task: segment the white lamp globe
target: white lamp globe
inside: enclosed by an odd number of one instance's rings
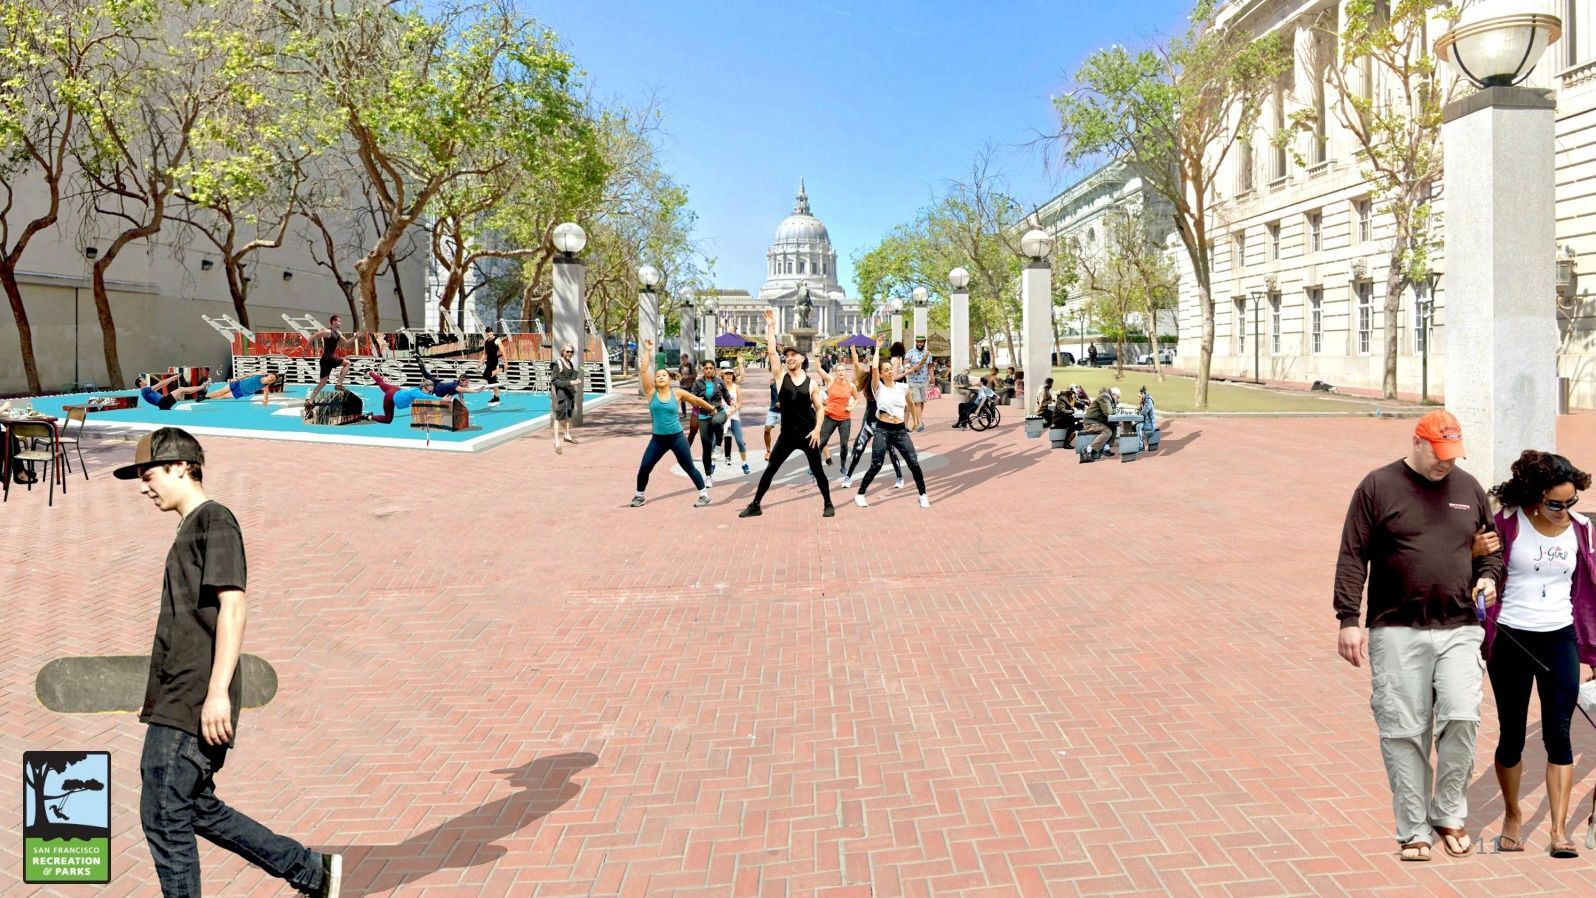
[[[660,271],[654,266],[645,264],[639,268],[637,273],[639,280],[646,290],[650,290],[659,284],[661,277]]]
[[[970,278],[969,272],[964,267],[956,267],[950,271],[948,277],[950,285],[956,289],[962,290],[968,285]]]
[[[1529,0],[1507,0],[1507,2],[1473,5],[1453,28],[1436,41],[1435,52],[1480,88],[1518,85],[1529,76],[1548,47],[1562,36],[1561,18],[1546,11],[1543,4]]]
[[[587,242],[587,236],[580,226],[570,221],[556,226],[553,232],[552,237],[556,249],[567,256],[571,256],[582,251]]]
[[[916,287],[912,292],[914,302],[917,306],[921,306],[925,305],[927,301],[928,291],[923,287]]]
[[[1046,258],[1053,246],[1054,239],[1041,229],[1031,229],[1023,235],[1020,242],[1022,251],[1026,256],[1034,260],[1040,260]]]

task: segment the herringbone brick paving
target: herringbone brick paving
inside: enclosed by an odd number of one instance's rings
[[[1297,895],[1590,893],[1595,859],[1548,860],[1544,800],[1530,789],[1530,853],[1400,865],[1368,702],[1368,675],[1338,660],[1328,597],[1341,516],[1358,477],[1403,452],[1411,420],[1177,420],[1155,458],[1086,466],[1007,425],[982,435],[950,431],[951,401],[934,402],[919,448],[948,462],[930,475],[931,510],[879,480],[864,511],[833,485],[838,517],[824,520],[811,485],[778,485],[757,521],[734,517],[754,488],[746,477],[716,488],[714,506],[694,510],[689,482],[657,468],[646,507],[625,508],[647,425],[640,400],[598,410],[561,457],[542,434],[478,456],[210,439],[207,485],[240,516],[252,565],[247,650],[271,661],[281,677],[276,700],[243,716],[239,746],[218,778],[223,798],[278,830],[347,853],[350,895],[491,896]],[[104,895],[159,895],[136,816],[140,726],[131,715],[58,716],[33,699],[35,672],[60,655],[148,652],[163,560],[175,522],[105,472],[132,447],[106,443],[53,509],[24,491],[0,509],[7,589],[0,639],[0,759],[34,748],[106,748],[113,753],[115,879]],[[282,895],[288,890],[227,853],[204,846],[205,880],[211,895]],[[1495,833],[1500,821],[1489,760],[1497,734],[1488,700],[1471,798],[1471,828]],[[0,815],[0,892],[21,895],[86,894],[20,885],[20,822]],[[1578,462],[1596,465],[1596,415],[1561,418],[1561,447]],[[1578,811],[1596,788],[1596,734],[1576,725]],[[1541,778],[1534,722],[1525,783]],[[749,409],[751,452],[758,459],[759,411]]]

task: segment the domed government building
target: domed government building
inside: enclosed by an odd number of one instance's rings
[[[801,178],[793,212],[779,223],[767,253],[767,278],[756,296],[744,290],[721,290],[714,293],[722,328],[756,339],[764,334],[763,309],[773,306],[777,311],[777,332],[785,334],[798,326],[797,307],[806,294],[811,308],[808,325],[817,331],[817,339],[857,332],[863,324],[857,300],[848,298],[837,278],[837,255],[824,224],[812,214],[804,183]]]

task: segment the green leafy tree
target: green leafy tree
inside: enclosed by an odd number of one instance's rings
[[[1410,286],[1424,282],[1440,244],[1434,232],[1434,189],[1443,176],[1442,111],[1458,90],[1459,80],[1442,72],[1432,51],[1433,36],[1442,33],[1461,11],[1448,0],[1349,0],[1342,9],[1339,32],[1333,15],[1321,18],[1314,45],[1318,50],[1309,61],[1311,70],[1323,73],[1323,84],[1334,96],[1334,103],[1311,104],[1291,118],[1302,129],[1322,128],[1320,104],[1357,140],[1360,175],[1371,185],[1375,209],[1392,217],[1392,235],[1387,249],[1382,390],[1384,399],[1396,397],[1401,294]],[[1288,141],[1291,132],[1282,132],[1277,140]]]
[[[343,120],[348,141],[382,213],[382,229],[354,265],[360,300],[360,327],[375,334],[381,327],[376,281],[405,232],[437,212],[441,195],[451,191],[462,198],[503,170],[541,170],[547,154],[561,146],[552,136],[577,126],[583,111],[573,92],[574,66],[550,32],[517,12],[507,0],[461,6],[426,7],[361,0],[277,0],[283,29],[303,36],[292,51],[304,73],[326,88],[328,99]]]
[[[1105,155],[1135,167],[1150,188],[1173,203],[1176,228],[1197,282],[1202,318],[1202,337],[1194,403],[1206,409],[1215,330],[1210,251],[1215,180],[1235,144],[1251,131],[1272,83],[1290,64],[1290,53],[1279,33],[1254,40],[1240,29],[1215,24],[1217,0],[1198,0],[1185,34],[1156,47],[1135,51],[1116,46],[1092,54],[1075,75],[1076,89],[1054,101],[1060,117],[1065,159],[1074,162]]]
[[[22,297],[17,273],[34,238],[59,224],[62,204],[71,192],[68,165],[84,136],[83,124],[104,97],[122,91],[134,75],[120,61],[127,33],[153,19],[154,9],[149,3],[106,2],[86,3],[79,0],[0,0],[0,286],[5,292],[18,332],[20,353],[30,392],[43,392],[33,343],[32,328]],[[44,204],[31,212],[21,210],[17,194],[32,184],[42,185]]]

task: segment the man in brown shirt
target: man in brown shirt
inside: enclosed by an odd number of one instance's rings
[[[1483,631],[1478,623],[1474,595],[1482,591],[1486,605],[1494,603],[1503,563],[1497,546],[1483,535],[1490,518],[1486,492],[1472,475],[1453,467],[1464,452],[1460,425],[1452,414],[1438,409],[1419,419],[1407,457],[1370,472],[1355,490],[1344,526],[1336,573],[1334,607],[1340,623],[1337,651],[1356,668],[1368,657],[1372,672],[1372,706],[1392,795],[1403,861],[1426,861],[1437,833],[1449,855],[1466,856],[1474,847],[1464,827],[1467,811],[1465,790],[1471,774],[1482,693],[1480,653]],[[1368,595],[1367,636],[1357,620],[1366,578]],[[1477,536],[1490,550],[1478,556],[1473,552]],[[1433,729],[1435,752],[1433,776],[1430,759]]]

